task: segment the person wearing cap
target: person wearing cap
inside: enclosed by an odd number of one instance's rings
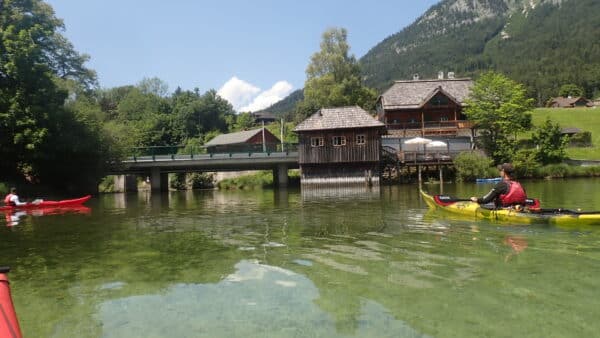
[[[10,189],[10,193],[5,196],[4,201],[5,205],[8,206],[21,206],[27,204],[26,202],[21,202],[17,194],[17,189],[13,187]]]
[[[498,166],[502,179],[492,190],[482,197],[470,197],[471,201],[481,204],[485,204],[493,201],[497,207],[508,207],[516,205],[525,205],[527,197],[525,192],[520,183],[514,180],[514,167],[509,163],[505,163]]]

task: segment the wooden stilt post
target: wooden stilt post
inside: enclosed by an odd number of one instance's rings
[[[443,167],[441,164],[439,167],[439,171],[440,187],[440,194],[443,194],[443,183],[444,185],[443,176]]]

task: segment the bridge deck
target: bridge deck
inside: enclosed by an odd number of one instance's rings
[[[270,170],[280,165],[285,165],[291,169],[299,167],[298,162],[298,152],[278,152],[266,153],[258,152],[257,153],[249,152],[247,153],[225,153],[185,155],[181,154],[139,156],[131,157],[120,164],[111,170],[111,174],[122,174],[145,173],[149,172],[153,168],[160,168],[161,172],[181,172],[204,171]]]

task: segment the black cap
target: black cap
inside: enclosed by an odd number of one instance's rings
[[[510,163],[504,163],[500,165],[498,165],[498,169],[503,171],[508,174],[512,174],[514,172],[514,168],[512,164]]]

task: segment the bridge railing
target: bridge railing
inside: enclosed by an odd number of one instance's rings
[[[188,158],[191,159],[197,158],[227,157],[239,157],[243,154],[246,156],[259,156],[264,155],[268,156],[272,153],[285,153],[296,152],[298,149],[298,144],[294,143],[285,143],[271,146],[263,152],[262,145],[250,144],[241,146],[237,145],[228,149],[226,147],[216,150],[205,147],[182,146],[178,145],[172,146],[157,146],[139,147],[133,148],[129,159],[135,161],[140,160],[156,160],[157,158],[166,159],[170,158],[171,160]]]

